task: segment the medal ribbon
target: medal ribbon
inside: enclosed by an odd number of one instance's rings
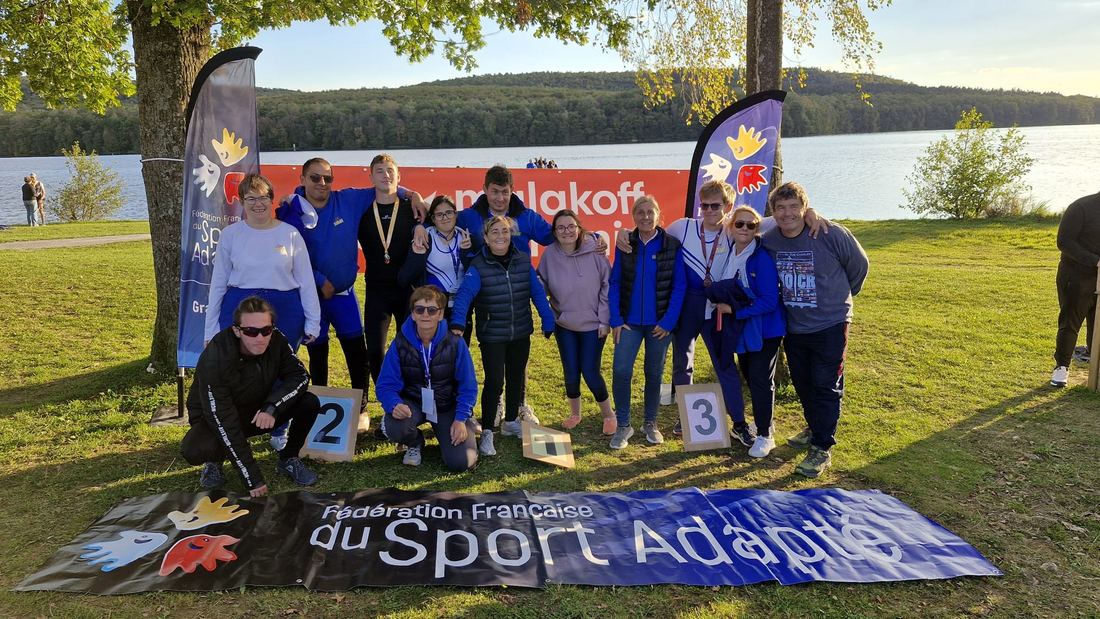
[[[384,234],[379,209],[376,200],[373,204],[373,211],[380,239],[383,245],[385,262],[388,264],[390,261],[390,257],[388,251],[395,228],[398,213],[397,212],[398,205],[395,201],[393,211],[391,217],[388,233]]]
[[[715,256],[721,231],[719,230],[716,234],[711,247],[710,255],[706,262],[705,269],[704,285],[709,286],[713,281],[710,274],[711,269]],[[705,239],[705,230],[700,222],[698,227],[702,253],[705,257],[707,243]]]

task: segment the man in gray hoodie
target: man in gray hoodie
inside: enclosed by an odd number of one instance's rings
[[[844,368],[849,326],[853,316],[853,297],[859,293],[867,275],[869,264],[866,253],[851,233],[842,226],[835,226],[829,234],[812,239],[803,220],[809,201],[805,191],[798,183],[788,182],[772,191],[768,199],[777,226],[762,235],[763,246],[775,259],[782,290],[782,298],[787,316],[787,332],[784,342],[792,381],[803,407],[808,428],[788,439],[788,444],[796,448],[809,447],[809,453],[795,470],[809,477],[816,477],[831,465],[830,449],[834,445],[844,386]]]

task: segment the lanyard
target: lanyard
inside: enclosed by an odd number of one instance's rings
[[[398,214],[398,203],[394,202],[388,233],[384,234],[377,201],[373,202],[373,211],[380,239],[382,243],[384,251],[384,260],[386,264],[390,264],[390,256],[388,251],[393,235]]]
[[[710,272],[715,256],[721,234],[720,229],[716,234],[711,247],[710,255],[705,264],[705,276],[703,280],[704,286],[710,286],[713,282]],[[698,228],[701,247],[701,251],[705,257],[707,243],[705,239],[705,232],[702,223],[698,223]]]
[[[457,232],[453,232],[453,239],[449,241],[436,229],[437,236],[446,243],[440,249],[441,252],[450,256],[455,275],[455,282],[458,283],[459,267],[460,263],[459,254],[459,241]]]
[[[433,353],[433,344],[430,342],[426,350],[418,337],[418,342],[419,350],[423,364],[425,375],[425,379],[427,384],[427,388],[431,389],[431,383],[430,364]]]

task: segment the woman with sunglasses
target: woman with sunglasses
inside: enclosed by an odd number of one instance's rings
[[[450,321],[455,298],[466,272],[460,254],[474,253],[474,241],[468,231],[457,227],[457,210],[453,198],[448,195],[440,195],[433,199],[427,217],[431,225],[427,229],[427,240],[414,239],[405,262],[398,274],[398,283],[402,286],[417,286],[430,285],[438,287],[449,297],[445,307],[445,318]],[[467,332],[464,337],[468,345],[471,333]]]
[[[376,397],[386,413],[382,423],[383,432],[390,440],[408,447],[403,459],[405,465],[420,466],[425,439],[419,425],[430,423],[439,442],[444,465],[454,473],[471,469],[477,461],[477,447],[474,434],[468,427],[477,397],[477,381],[470,352],[462,338],[449,331],[444,315],[448,297],[439,287],[430,285],[416,288],[411,294],[409,318],[401,325],[384,358],[376,386]]]
[[[741,320],[752,320],[758,316],[762,347],[759,341],[749,347],[758,349],[739,353],[736,358],[741,373],[749,387],[757,436],[748,452],[751,457],[760,458],[767,456],[775,447],[773,420],[774,400],[774,379],[779,347],[786,330],[785,314],[780,298],[780,285],[775,262],[762,245],[760,239],[762,221],[758,213],[748,206],[739,206],[732,211],[728,220],[727,228],[734,241],[734,248],[722,275],[722,280],[735,279],[753,294],[752,304],[734,311],[729,304],[717,303],[717,310]]]
[[[233,324],[233,313],[241,301],[252,296],[260,297],[274,307],[276,318],[275,327],[281,331],[296,352],[302,342],[309,344],[318,336],[320,329],[320,311],[316,285],[306,245],[299,231],[293,226],[274,218],[272,208],[274,188],[266,178],[250,173],[243,178],[238,188],[238,195],[243,206],[244,219],[221,229],[210,286],[209,301],[206,311],[205,342],[211,340],[220,330]]]
[[[556,242],[549,246],[541,257],[537,271],[548,292],[557,327],[555,333],[563,369],[570,414],[562,425],[567,429],[573,429],[581,420],[580,384],[582,376],[597,402],[603,417],[603,433],[610,436],[615,432],[616,422],[606,384],[600,371],[606,337],[610,331],[610,315],[608,297],[610,264],[605,254],[598,251],[595,238],[584,228],[575,212],[566,208],[556,213],[552,223]]]
[[[531,309],[532,300],[540,314],[544,336],[549,337],[555,329],[554,316],[528,254],[517,249],[512,242],[515,220],[505,216],[493,216],[486,221],[483,228],[485,244],[473,258],[467,270],[452,311],[452,331],[461,336],[467,329],[466,318],[471,305],[476,306],[476,326],[484,373],[481,407],[482,440],[479,448],[481,455],[496,455],[492,433],[499,398],[506,385],[504,417],[500,432],[505,436],[521,436],[522,420],[537,424],[525,407],[522,416],[519,411],[526,394],[526,369],[530,353],[530,337],[534,330]]]

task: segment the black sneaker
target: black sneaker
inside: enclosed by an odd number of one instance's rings
[[[389,440],[382,428],[380,426],[375,428],[373,435],[374,440],[386,441]]]
[[[200,475],[200,484],[203,488],[211,490],[221,488],[226,482],[222,469],[222,463],[206,462]]]
[[[673,428],[672,433],[677,436],[681,436],[683,432],[682,431],[682,426],[680,421],[677,421]]]
[[[747,447],[752,447],[756,439],[756,435],[746,422],[739,422],[734,424],[731,437]]]
[[[303,462],[297,456],[285,459],[280,459],[277,463],[276,468],[276,472],[291,479],[299,486],[311,486],[317,482],[318,476],[314,472],[307,468]]]

